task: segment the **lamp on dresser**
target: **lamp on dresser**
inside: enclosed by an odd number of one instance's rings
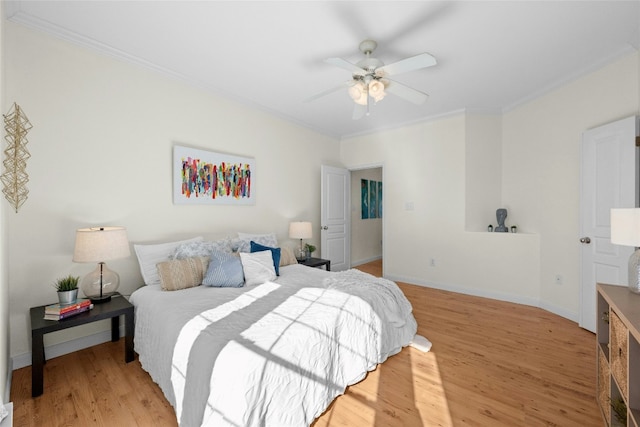
[[[628,287],[631,292],[640,294],[640,248],[640,217],[640,208],[615,208],[611,210],[611,243],[619,245],[636,247],[629,259],[628,270]]]
[[[119,275],[105,265],[107,261],[128,257],[130,253],[126,230],[124,227],[96,227],[77,229],[73,262],[86,263],[94,262],[98,263],[96,269],[84,277],[81,282],[81,288],[86,297],[90,299],[92,303],[97,304],[108,302],[119,287]]]
[[[293,239],[300,239],[300,247],[296,257],[299,260],[303,260],[307,258],[306,251],[304,250],[302,240],[312,238],[312,226],[311,222],[304,222],[301,221],[297,222],[291,222],[289,228],[289,237]]]

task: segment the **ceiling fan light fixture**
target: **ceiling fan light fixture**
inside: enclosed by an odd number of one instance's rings
[[[385,90],[385,85],[381,81],[377,80],[372,80],[369,84],[368,89],[369,93],[373,99],[377,102],[381,101],[386,95]]]
[[[357,82],[351,86],[348,90],[350,97],[358,104],[363,105],[367,105],[367,87],[361,82]]]

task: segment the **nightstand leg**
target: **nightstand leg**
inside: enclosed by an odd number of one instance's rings
[[[32,332],[32,397],[36,397],[43,394],[43,372],[44,356],[43,333]]]
[[[130,362],[134,360],[134,312],[133,307],[125,313],[125,362]]]
[[[116,342],[120,339],[119,332],[119,316],[115,316],[111,318],[111,340],[112,342]]]

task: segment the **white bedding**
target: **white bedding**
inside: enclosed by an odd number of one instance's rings
[[[168,400],[174,406],[180,426],[309,426],[346,387],[363,379],[366,373],[411,342],[417,327],[409,303],[394,283],[353,270],[334,273],[298,265],[280,268],[281,276],[274,282],[240,288],[213,288],[201,286],[173,292],[161,291],[159,286],[146,286],[135,291],[130,299],[135,308],[135,348],[142,366],[160,386]]]

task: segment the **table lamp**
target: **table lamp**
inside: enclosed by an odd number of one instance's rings
[[[304,251],[303,246],[302,239],[308,239],[312,237],[312,226],[311,222],[304,222],[300,221],[298,222],[291,222],[289,228],[289,237],[293,239],[300,239],[300,248],[298,253],[295,257],[299,260],[303,260],[306,259],[306,251]]]
[[[634,293],[640,293],[640,276],[639,272],[640,266],[640,249],[637,248],[640,246],[640,208],[622,208],[620,209],[611,209],[611,242],[615,244],[635,247],[636,249],[630,257],[628,267],[628,286],[630,291]]]
[[[82,279],[80,287],[85,295],[92,303],[97,304],[109,301],[119,286],[119,275],[107,267],[105,261],[127,257],[131,255],[125,227],[95,227],[77,229],[73,261],[81,263],[98,262],[97,268]]]

